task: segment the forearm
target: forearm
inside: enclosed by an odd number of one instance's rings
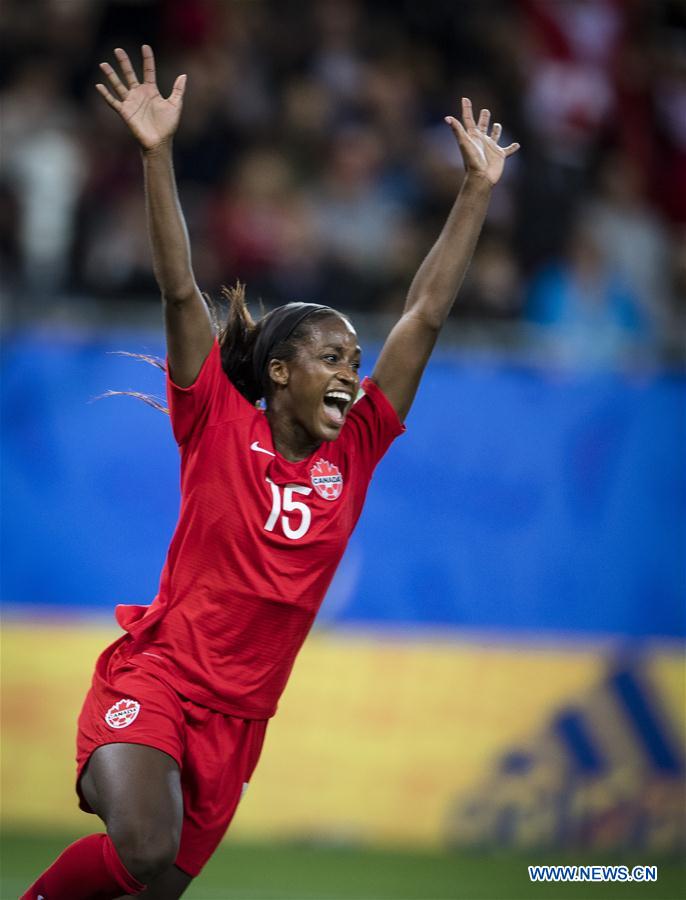
[[[422,263],[410,286],[404,312],[412,311],[437,330],[444,324],[464,278],[480,233],[489,203],[492,187],[486,179],[467,175],[439,237]]]
[[[180,302],[192,297],[196,289],[191,263],[189,238],[178,196],[173,167],[171,141],[168,141],[152,150],[143,151],[143,158],[148,229],[152,252],[154,273],[164,299],[173,302]]]

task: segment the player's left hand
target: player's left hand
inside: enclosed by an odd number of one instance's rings
[[[480,111],[478,122],[474,120],[471,101],[467,98],[462,98],[462,117],[464,124],[452,116],[447,116],[445,120],[452,130],[458,142],[467,174],[474,174],[487,180],[490,185],[495,185],[501,177],[506,159],[517,151],[521,145],[515,142],[504,148],[498,145],[503,127],[498,123],[494,123],[489,136],[490,110],[484,109]]]

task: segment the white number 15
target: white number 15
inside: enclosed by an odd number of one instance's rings
[[[287,512],[299,512],[302,516],[297,528],[292,528],[290,519],[285,515],[281,515],[281,525],[284,535],[291,540],[297,540],[306,534],[311,523],[311,510],[303,503],[293,498],[294,493],[306,496],[312,492],[312,488],[300,485],[286,485],[283,489],[283,502],[279,487],[267,478],[271,488],[273,501],[269,517],[264,527],[269,532],[273,531],[282,511]]]

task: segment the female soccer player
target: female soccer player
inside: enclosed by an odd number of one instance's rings
[[[181,456],[181,510],[154,602],[148,607],[117,607],[117,619],[127,632],[101,655],[79,720],[77,789],[82,809],[99,814],[108,831],[74,842],[23,895],[32,900],[101,900],[139,894],[158,900],[178,899],[220,843],[259,757],[266,727],[359,516],[373,470],[403,426],[424,369],[459,288],[479,234],[492,189],[518,144],[499,148],[500,124],[489,130],[489,111],[482,110],[476,123],[469,100],[462,100],[462,122],[447,116],[461,151],[467,173],[444,229],[411,284],[404,312],[386,340],[371,378],[363,381],[358,402],[360,350],[354,328],[346,317],[326,306],[290,302],[253,323],[240,290],[232,291],[227,323],[217,333],[193,276],[186,230],[176,193],[171,146],[181,112],[187,76],[179,75],[167,100],[158,93],[152,49],[142,47],[144,81],[140,83],[125,51],[115,50],[121,76],[107,63],[100,64],[108,84],[96,89],[125,122],[142,149],[154,269],[163,299],[167,346],[167,390],[172,427]],[[266,400],[266,412],[255,408],[259,398]]]

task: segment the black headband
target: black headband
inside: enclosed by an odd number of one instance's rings
[[[263,318],[253,352],[253,370],[257,384],[261,385],[263,389],[266,385],[266,368],[271,358],[272,350],[287,339],[303,321],[314,313],[320,311],[326,311],[334,315],[340,315],[337,311],[327,306],[313,303],[294,302],[275,308]]]

